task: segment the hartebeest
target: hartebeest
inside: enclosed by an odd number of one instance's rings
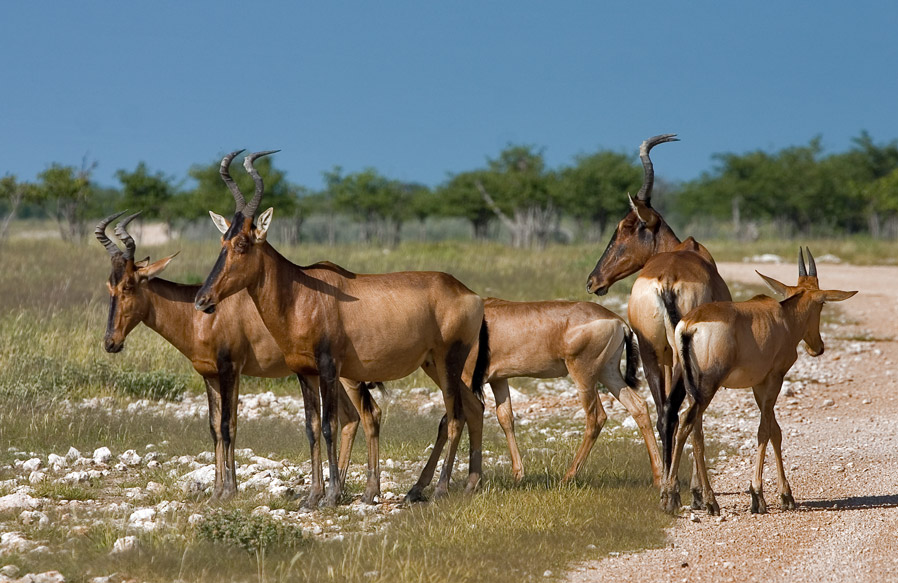
[[[682,385],[676,382],[681,371],[674,367],[673,332],[681,316],[697,306],[712,301],[730,301],[731,295],[708,250],[691,237],[681,242],[664,219],[650,204],[655,174],[649,152],[656,145],[677,140],[676,134],[664,134],[647,139],[640,145],[640,156],[644,169],[644,181],[635,198],[630,197],[630,211],[618,225],[609,243],[588,279],[587,292],[604,295],[612,284],[642,269],[633,285],[628,304],[628,320],[637,337],[644,371],[658,413],[657,426],[661,442],[664,474],[670,466],[673,437],[677,424],[677,413],[685,395]],[[701,507],[702,494],[693,473],[693,505]],[[695,424],[695,450],[703,449],[702,426]]]
[[[116,226],[115,233],[125,247],[123,252],[105,233],[109,224],[124,212],[103,219],[95,228],[95,235],[111,256],[112,270],[107,285],[110,301],[104,345],[107,352],[116,353],[122,351],[127,335],[141,322],[159,334],[190,360],[193,367],[203,378],[207,390],[210,424],[215,456],[215,477],[211,500],[226,500],[237,492],[235,456],[238,394],[241,375],[271,378],[281,378],[292,374],[281,351],[263,323],[247,292],[240,292],[222,302],[215,314],[198,313],[192,305],[200,286],[174,283],[157,277],[178,253],[150,264],[149,258],[135,262],[136,243],[126,229],[137,214],[127,217]],[[371,503],[379,493],[377,446],[380,412],[364,384],[341,379],[349,392],[340,391],[340,417],[343,424],[340,459],[341,479],[345,480],[353,441],[359,420],[358,407],[369,444],[369,477],[363,500]],[[300,382],[317,387],[317,378],[300,378]]]
[[[223,158],[220,171],[236,202],[236,211],[230,224],[222,216],[210,213],[223,234],[220,256],[195,299],[196,310],[212,311],[221,300],[243,289],[247,290],[264,322],[284,354],[288,367],[299,375],[319,375],[323,421],[312,411],[307,417],[307,430],[313,451],[317,450],[319,430],[323,430],[330,463],[330,479],[325,504],[336,505],[341,494],[335,445],[337,379],[342,376],[380,382],[405,377],[420,366],[442,390],[447,411],[450,445],[435,496],[446,494],[464,418],[460,393],[466,389],[461,377],[470,349],[481,339],[472,389],[479,394],[488,359],[487,327],[483,319],[483,300],[449,274],[434,272],[407,272],[384,274],[356,274],[328,262],[301,268],[280,255],[266,240],[273,208],[255,216],[265,186],[252,161],[271,152],[259,152],[246,156],[244,166],[255,182],[255,194],[248,204],[227,171],[236,152]],[[482,405],[480,414],[467,418],[471,440],[468,491],[474,490],[479,482],[481,469]],[[316,504],[324,490],[320,466],[313,470],[313,493],[308,503]],[[318,396],[303,394],[309,401]]]
[[[700,306],[684,316],[675,330],[676,351],[683,367],[688,404],[682,415],[676,437],[672,461],[662,495],[667,511],[675,512],[679,506],[679,496],[675,487],[676,475],[685,439],[693,427],[700,423],[703,413],[720,386],[732,388],[751,388],[761,413],[758,431],[758,445],[753,477],[750,485],[751,513],[765,513],[767,508],[763,493],[763,467],[767,442],[772,444],[778,475],[778,488],[783,509],[795,509],[795,503],[784,470],[781,449],[782,433],[776,419],[774,407],[786,374],[797,359],[797,345],[804,339],[808,355],[819,356],[825,351],[820,332],[820,315],[824,303],[845,300],[855,295],[857,291],[820,290],[815,262],[808,248],[808,269],[799,250],[799,278],[796,286],[789,286],[759,273],[771,289],[787,298],[781,301],[765,296],[757,296],[745,302],[715,302]],[[719,510],[709,482],[703,457],[695,451],[706,502],[717,514]]]
[[[600,305],[589,302],[555,301],[514,302],[488,297],[484,302],[485,317],[489,331],[490,362],[486,377],[495,396],[498,420],[506,436],[511,456],[513,476],[517,482],[523,477],[523,466],[515,438],[513,411],[509,391],[508,379],[517,377],[556,378],[569,375],[577,386],[582,406],[586,414],[586,426],[583,440],[564,479],[569,480],[578,473],[590,452],[607,417],[598,394],[597,383],[602,383],[626,408],[636,422],[645,440],[655,482],[660,485],[661,472],[658,448],[645,400],[633,389],[637,386],[638,357],[629,326],[617,315]],[[430,482],[441,450],[446,440],[445,423],[441,423],[441,430],[427,466],[427,470],[412,490],[420,492]],[[473,374],[474,359],[469,356],[465,372],[466,380]],[[625,375],[621,376],[620,359],[626,352]],[[465,401],[466,407],[473,398],[467,397]]]

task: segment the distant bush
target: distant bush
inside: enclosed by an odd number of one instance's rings
[[[238,547],[251,554],[258,553],[274,547],[295,547],[304,542],[301,529],[297,526],[285,524],[266,515],[251,515],[242,510],[236,509],[231,511],[218,510],[208,515],[198,528],[198,536],[211,542],[220,543]]]

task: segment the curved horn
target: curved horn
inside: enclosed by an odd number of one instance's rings
[[[809,248],[805,247],[808,257],[808,275],[812,277],[817,277],[817,270],[814,258],[813,257]]]
[[[255,185],[255,192],[253,197],[243,210],[243,216],[253,217],[261,200],[264,189],[263,181],[260,175],[253,165],[254,161],[258,158],[278,152],[281,150],[272,150],[253,153],[245,157],[244,162],[244,166],[246,170],[253,178]]]
[[[110,255],[114,257],[123,253],[121,251],[114,242],[110,240],[106,234],[106,229],[108,224],[125,213],[127,211],[123,211],[109,216],[99,222],[95,228],[94,232],[96,237],[107,250]]]
[[[804,258],[802,249],[800,246],[799,250],[798,273],[799,277],[803,277],[808,275],[806,270]]]
[[[675,134],[662,134],[650,138],[642,142],[640,149],[640,158],[643,164],[644,170],[644,180],[642,185],[635,198],[648,204],[650,201],[654,179],[653,165],[650,159],[649,154],[650,150],[655,146],[662,143],[674,141],[679,141]]]
[[[136,217],[141,214],[141,211],[129,216],[117,224],[115,228],[115,233],[125,246],[126,250],[123,258],[133,260],[136,247],[135,241],[126,230],[127,225]]]
[[[235,157],[245,150],[243,149],[232,152],[224,157],[221,162],[220,169],[220,174],[223,180],[228,187],[234,198],[237,206],[236,210],[237,212],[242,211],[246,204],[245,198],[239,189],[236,183],[229,174],[229,167],[234,157]]]

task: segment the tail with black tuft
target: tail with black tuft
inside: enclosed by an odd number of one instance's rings
[[[625,336],[625,374],[624,379],[627,385],[632,388],[637,388],[639,384],[637,373],[640,361],[637,342],[635,335],[628,327]]]
[[[700,372],[695,362],[692,347],[693,336],[694,332],[684,330],[679,332],[680,356],[682,360],[683,375],[685,378],[686,391],[693,399],[698,400],[697,394],[700,378]]]
[[[489,335],[486,321],[484,318],[480,329],[478,341],[478,350],[471,382],[471,389],[478,398],[483,402],[483,386],[490,363]]]

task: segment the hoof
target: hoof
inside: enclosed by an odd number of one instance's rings
[[[361,499],[362,503],[369,505],[373,505],[376,504],[376,499],[380,497],[380,493],[379,490],[374,490],[370,491],[366,491],[363,495]]]
[[[312,509],[317,508],[322,498],[322,493],[310,493],[310,494],[303,503],[302,506],[306,508]]]
[[[712,500],[705,504],[705,508],[708,514],[712,516],[720,516],[720,509],[719,505],[716,500]]]
[[[434,491],[433,495],[433,499],[436,500],[447,497],[448,495],[448,487],[441,487],[438,484]]]
[[[406,495],[404,498],[404,502],[409,503],[422,503],[428,501],[424,495],[422,489],[417,487],[413,487]]]
[[[705,506],[703,496],[703,491],[697,488],[691,489],[692,497],[691,508],[695,510],[703,509]]]
[[[322,506],[329,508],[333,508],[337,506],[339,498],[339,495],[335,494],[329,494],[323,499]]]
[[[796,510],[796,504],[793,497],[791,493],[787,493],[785,494],[781,494],[781,506],[783,510]]]
[[[767,513],[767,505],[762,493],[756,492],[751,486],[749,490],[751,497],[751,501],[750,512],[753,514],[763,514]]]
[[[663,492],[661,498],[661,509],[672,515],[677,515],[681,504],[679,492],[673,491],[671,492]]]

